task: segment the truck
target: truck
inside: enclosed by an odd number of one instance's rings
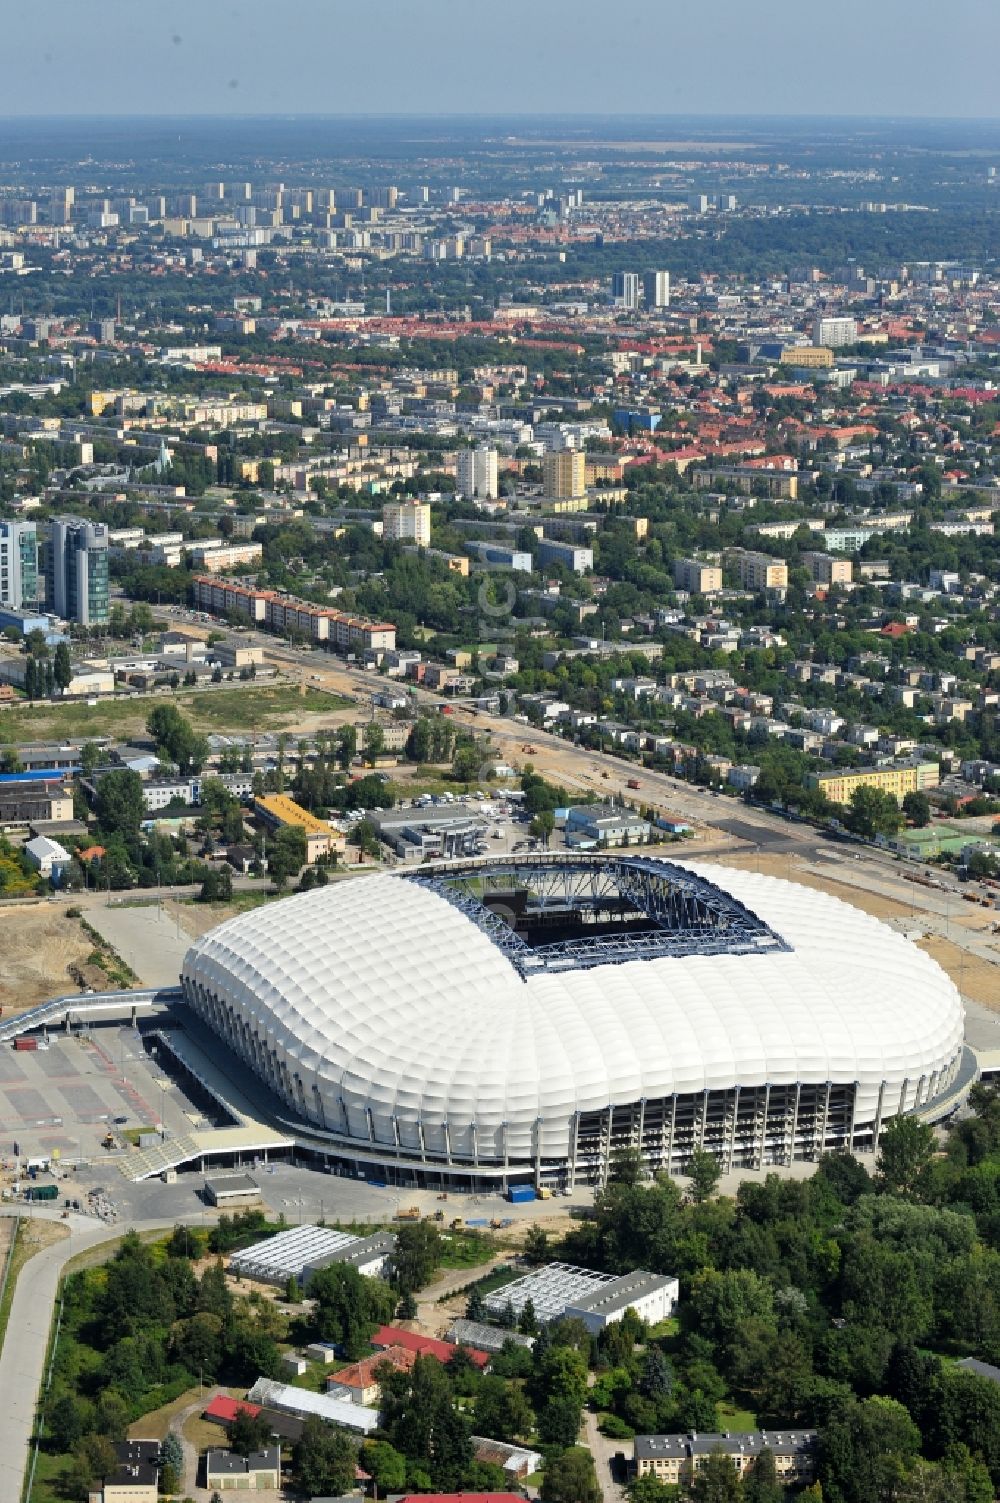
[[[32,1185],[27,1188],[25,1194],[26,1200],[30,1202],[46,1202],[58,1200],[59,1190],[56,1184],[49,1185]]]
[[[536,1198],[535,1186],[522,1184],[508,1186],[507,1198],[511,1204],[516,1204],[533,1202]]]
[[[418,1221],[422,1215],[418,1206],[411,1206],[406,1208],[400,1208],[395,1214],[396,1221]]]
[[[627,779],[627,788],[636,790],[639,789],[641,785],[639,780],[634,777]]]

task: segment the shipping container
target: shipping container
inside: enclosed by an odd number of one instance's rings
[[[534,1201],[536,1197],[536,1193],[534,1187],[530,1185],[511,1185],[508,1190],[508,1200],[512,1203],[526,1203]]]
[[[26,1199],[33,1202],[38,1201],[52,1201],[58,1199],[59,1194],[58,1185],[34,1185],[29,1187],[26,1192]]]
[[[35,1051],[38,1047],[38,1040],[36,1037],[21,1035],[14,1040],[14,1047],[15,1051]]]

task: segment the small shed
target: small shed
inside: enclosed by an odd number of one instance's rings
[[[262,1197],[260,1187],[250,1174],[231,1174],[216,1177],[205,1181],[204,1190],[205,1199],[212,1205],[226,1207],[234,1205],[247,1205],[260,1204]]]

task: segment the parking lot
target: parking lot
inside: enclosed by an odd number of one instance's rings
[[[65,1164],[102,1162],[110,1156],[102,1144],[109,1131],[117,1135],[128,1129],[157,1130],[162,1120],[171,1132],[189,1131],[198,1115],[197,1110],[144,1053],[137,1030],[109,1025],[70,1034],[54,1033],[34,1051],[15,1050],[8,1045],[0,1046],[0,1155],[6,1165],[18,1154],[22,1158],[54,1158]]]

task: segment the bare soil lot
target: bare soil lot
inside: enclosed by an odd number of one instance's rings
[[[84,967],[94,947],[78,919],[68,919],[63,905],[44,904],[0,907],[0,1005],[5,1013],[22,1011],[51,997],[79,989],[70,972],[70,966]]]

